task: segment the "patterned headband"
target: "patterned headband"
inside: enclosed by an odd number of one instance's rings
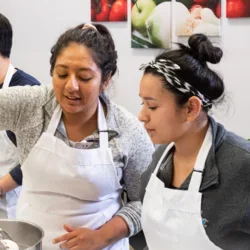
[[[154,68],[158,71],[157,72],[163,75],[168,83],[172,85],[173,87],[179,91],[184,94],[191,94],[198,97],[201,101],[204,108],[206,108],[210,109],[212,106],[212,102],[201,93],[188,83],[184,81],[181,81],[176,75],[175,70],[181,69],[180,68],[180,66],[172,62],[171,60],[160,59],[155,61],[155,60],[150,62],[146,64],[142,64],[140,67],[140,70],[144,70],[149,67]]]

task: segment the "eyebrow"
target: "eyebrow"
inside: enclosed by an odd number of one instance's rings
[[[60,67],[67,69],[70,68],[68,66],[61,64],[59,64],[55,66],[55,68]],[[91,72],[93,71],[89,68],[81,68],[78,70],[83,71],[91,71]]]
[[[150,101],[151,100],[156,101],[158,100],[152,97],[142,97],[140,96],[142,99]]]

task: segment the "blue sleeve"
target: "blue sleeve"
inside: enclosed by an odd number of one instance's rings
[[[22,185],[22,179],[23,177],[21,168],[20,164],[18,165],[10,171],[10,174],[11,176],[18,185]]]

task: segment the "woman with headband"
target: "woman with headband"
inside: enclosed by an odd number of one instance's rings
[[[43,250],[63,249],[86,250],[97,250],[101,249],[118,250],[129,250],[128,237],[137,233],[141,228],[141,203],[139,195],[139,183],[141,174],[149,164],[154,148],[149,137],[138,119],[123,108],[113,103],[105,92],[111,80],[117,69],[117,54],[113,40],[109,32],[105,26],[98,24],[84,24],[68,30],[61,35],[51,51],[51,73],[53,81],[53,86],[30,87],[14,88],[0,91],[0,130],[11,130],[15,132],[20,152],[23,177],[22,182],[22,190],[17,207],[17,219],[31,222],[40,226],[44,231]],[[15,181],[8,175],[0,181],[0,188],[5,192],[16,186]],[[130,201],[124,205],[120,195],[125,188]]]
[[[149,250],[214,250],[218,249],[235,250],[250,250],[250,143],[246,140],[227,130],[213,119],[208,113],[214,103],[222,101],[224,94],[224,84],[221,78],[212,70],[208,66],[207,62],[215,64],[221,60],[223,54],[221,49],[213,46],[209,39],[205,35],[197,34],[190,37],[188,41],[190,47],[180,44],[178,49],[161,53],[154,61],[144,65],[140,68],[145,71],[140,84],[140,96],[143,101],[143,106],[139,117],[155,144],[161,144],[154,153],[152,162],[147,170],[142,175],[141,197],[143,201],[142,216],[142,225],[147,244]]]

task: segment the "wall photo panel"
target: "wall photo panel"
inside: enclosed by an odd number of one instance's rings
[[[198,33],[202,33],[208,36],[220,36],[221,32],[221,7],[220,9],[221,4],[220,0],[177,0],[174,5],[175,15],[175,30],[177,36],[189,36]]]
[[[128,1],[126,0],[91,0],[91,21],[94,22],[122,22],[127,21],[127,13]]]
[[[250,0],[226,0],[226,17],[229,18],[235,18],[250,17]]]
[[[171,23],[172,7],[172,2],[167,0],[132,0],[131,5],[131,48],[170,48],[171,42],[171,37],[172,27]]]

